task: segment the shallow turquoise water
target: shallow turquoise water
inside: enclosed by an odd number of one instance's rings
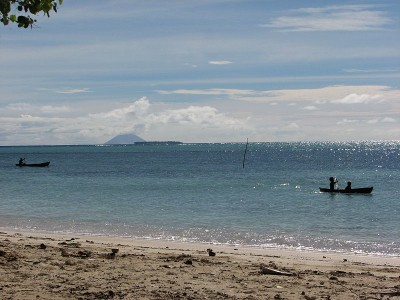
[[[365,142],[361,143],[249,143],[244,169],[242,165],[245,144],[190,144],[166,145],[86,146],[0,147],[0,226],[23,230],[112,235],[248,245],[256,246],[380,254],[400,256],[400,142]],[[346,180],[352,180],[354,187],[375,186],[372,195],[332,195],[319,192],[319,187],[328,186],[330,176],[336,176],[344,188]],[[15,166],[21,156],[29,162],[51,161],[49,168],[20,168]]]

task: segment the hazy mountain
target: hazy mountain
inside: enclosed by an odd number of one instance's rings
[[[145,140],[134,134],[123,134],[116,136],[110,140],[105,143],[106,144],[110,145],[115,144],[133,144],[137,142],[145,142]]]

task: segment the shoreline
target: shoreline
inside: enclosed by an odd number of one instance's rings
[[[40,238],[69,239],[86,239],[94,241],[101,244],[120,244],[133,247],[140,246],[159,249],[185,249],[188,251],[192,251],[200,249],[214,248],[221,252],[233,254],[267,256],[274,256],[303,257],[310,260],[317,259],[325,256],[337,261],[351,258],[360,262],[367,263],[392,264],[400,267],[400,255],[368,254],[362,253],[344,252],[325,250],[292,249],[276,247],[267,247],[253,246],[234,244],[236,245],[201,242],[164,240],[165,239],[146,238],[122,236],[106,235],[97,234],[65,233],[42,231],[17,230],[8,228],[0,227],[0,233],[14,234],[21,235],[26,237],[33,236]]]
[[[325,252],[297,251],[222,245],[177,242],[171,241],[136,239],[121,237],[39,233],[4,230],[0,227],[0,298],[5,299],[50,299],[332,299],[363,299],[370,298],[389,299],[400,296],[400,257],[368,256]],[[272,269],[283,273],[279,275],[267,273]],[[210,256],[206,249],[213,249],[215,256]]]
[[[40,231],[16,230],[16,229],[0,227],[0,232],[19,234],[26,236],[46,237],[59,239],[68,238],[90,239],[99,243],[120,244],[125,244],[128,246],[143,246],[151,248],[177,248],[191,250],[206,249],[212,247],[220,251],[235,254],[266,255],[276,256],[281,255],[292,257],[302,257],[310,259],[317,259],[321,257],[330,257],[335,260],[341,260],[351,258],[367,263],[392,264],[400,267],[400,255],[392,255],[345,252],[326,250],[292,249],[276,247],[266,247],[234,244],[224,244],[203,242],[183,241],[177,241],[152,238],[145,238],[125,236],[106,235],[96,234],[68,233],[51,232],[42,230]]]

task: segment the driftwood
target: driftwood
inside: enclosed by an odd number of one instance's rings
[[[264,275],[272,275],[289,276],[293,276],[294,274],[289,272],[283,271],[282,271],[268,267],[262,264],[261,266],[260,264],[260,273]]]

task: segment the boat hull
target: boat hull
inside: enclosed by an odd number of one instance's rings
[[[373,191],[373,187],[366,187],[362,188],[357,188],[349,190],[341,189],[330,190],[329,188],[320,188],[320,192],[338,193],[355,194],[353,193],[364,194],[368,194],[372,192]]]
[[[45,167],[49,166],[50,162],[43,162],[43,163],[27,164],[16,164],[16,166],[23,167]]]

